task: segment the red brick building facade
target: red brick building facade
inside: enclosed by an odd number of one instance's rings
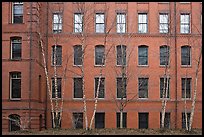
[[[168,56],[169,93],[167,96],[166,116],[167,122],[166,126],[170,128],[181,128],[185,125],[184,118],[185,104],[184,89],[186,89],[186,111],[191,113],[191,106],[194,95],[195,76],[196,66],[200,51],[202,40],[202,3],[198,2],[89,2],[52,2],[48,3],[44,2],[40,3],[34,2],[2,2],[2,131],[9,131],[18,129],[11,120],[13,118],[20,118],[23,128],[29,128],[39,130],[52,127],[50,100],[46,83],[46,78],[43,65],[43,56],[41,53],[41,39],[43,42],[50,83],[50,87],[53,91],[53,86],[54,68],[52,59],[54,49],[53,45],[58,44],[57,52],[59,59],[57,62],[57,75],[59,82],[58,88],[60,92],[59,99],[63,98],[63,108],[61,128],[85,127],[85,121],[83,111],[83,97],[81,80],[82,74],[82,63],[79,57],[81,53],[79,45],[85,45],[83,66],[84,64],[84,83],[87,107],[88,124],[90,122],[94,108],[96,86],[96,82],[100,75],[100,70],[102,70],[103,86],[103,93],[99,96],[93,128],[117,128],[119,121],[118,108],[116,104],[120,101],[120,93],[121,63],[125,63],[127,80],[126,89],[126,99],[130,100],[124,110],[124,126],[127,128],[160,128],[160,116],[162,105],[162,99],[161,94],[165,71],[165,57]],[[197,95],[195,111],[194,115],[193,128],[202,128],[202,68],[200,64],[198,76]],[[82,123],[74,124],[74,120],[77,115],[81,118]],[[106,57],[105,62],[101,62],[101,53],[106,53]],[[168,54],[163,54],[163,49],[168,49]],[[120,55],[125,52],[125,61]],[[124,45],[124,50],[119,48],[118,45]],[[64,71],[66,67],[66,75],[64,78]]]

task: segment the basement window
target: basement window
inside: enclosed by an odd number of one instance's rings
[[[122,123],[123,127],[123,128],[127,128],[127,112],[123,112],[123,125]],[[117,120],[117,124],[116,122],[117,128],[120,128],[120,112],[117,112],[116,114]]]
[[[170,113],[169,112],[165,112],[164,124],[164,128],[170,129]],[[162,113],[160,113],[160,128],[162,128]]]
[[[99,112],[101,113],[98,112],[96,113],[95,114],[95,128],[105,128],[105,113],[103,112]]]
[[[76,129],[82,129],[83,127],[83,113],[79,112],[80,113],[73,113],[73,127]]]
[[[139,120],[138,118],[139,124],[139,129],[148,129],[148,117],[149,113],[139,113],[139,118],[138,116]]]

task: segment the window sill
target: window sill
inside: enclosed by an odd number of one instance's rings
[[[165,68],[166,66],[165,65],[161,65],[158,67]],[[167,69],[168,68],[170,68],[170,65],[167,65]]]
[[[120,100],[122,99],[120,98],[116,98],[116,100]],[[122,100],[126,100],[128,98],[123,98]]]
[[[61,100],[63,98],[59,98],[55,99],[57,98],[52,98],[52,100]]]
[[[82,65],[73,65],[73,67],[82,67]]]
[[[21,98],[11,98],[10,101],[21,101]]]
[[[25,25],[25,23],[8,23],[11,25]]]
[[[138,98],[138,100],[148,100],[148,98]]]
[[[188,100],[186,101],[189,101],[193,99],[189,98],[184,99],[186,98],[181,98],[182,101]]]
[[[94,65],[94,67],[105,67],[105,65]]]
[[[62,66],[62,65],[56,65],[56,67],[63,67]],[[51,67],[55,67],[54,65],[51,65]]]
[[[73,100],[78,101],[80,101],[84,99],[82,98],[73,98]]]
[[[192,66],[190,65],[181,65],[181,68],[192,68]]]
[[[127,67],[127,65],[116,65],[116,67],[123,67],[123,66]]]
[[[139,67],[149,67],[149,65],[136,65]]]
[[[169,98],[165,98],[163,99],[168,100],[172,100]],[[159,99],[162,100],[163,98],[161,98]]]
[[[9,61],[22,61],[22,59],[9,59]]]

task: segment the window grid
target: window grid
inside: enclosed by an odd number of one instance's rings
[[[180,16],[180,33],[185,34],[190,33],[190,14],[188,13],[182,13]]]
[[[119,45],[115,48],[117,48],[117,65],[126,65],[126,46],[124,45]]]
[[[191,47],[189,46],[182,46],[181,49],[181,65],[191,65]]]
[[[160,13],[159,18],[159,29],[160,33],[168,33],[169,27],[169,18],[168,13]]]
[[[126,92],[127,88],[126,90],[127,86],[127,78],[118,77],[116,80],[117,80],[117,98],[126,98]]]
[[[105,78],[101,78],[100,84],[99,87],[99,91],[98,98],[104,98],[105,94],[104,90],[105,92]],[[98,85],[99,83],[99,77],[96,77],[95,80],[95,97],[96,97]]]
[[[62,32],[62,14],[60,13],[54,13],[53,16],[53,33],[58,33]]]
[[[61,90],[62,78],[57,78],[57,97],[60,98],[61,98]],[[56,97],[55,92],[55,78],[52,78],[52,98],[55,98]]]
[[[13,18],[12,23],[16,24],[20,24],[23,23],[23,2],[13,2]]]
[[[164,92],[164,98],[170,98],[170,78],[168,78],[168,89],[167,89],[167,78],[160,78],[160,98],[163,98],[163,92]],[[167,95],[166,95],[166,89],[167,89]],[[164,80],[165,80],[165,83],[164,83]],[[166,84],[164,85],[164,84]]]
[[[138,78],[138,83],[139,81],[138,86],[139,94],[139,98],[148,98],[148,78]]]
[[[61,66],[62,64],[62,46],[56,45],[56,66]],[[54,62],[55,56],[54,58],[55,54],[55,45],[53,45],[52,48],[52,62],[51,63],[54,67]]]
[[[165,45],[164,46],[160,46],[160,65],[165,65],[165,66],[169,65],[170,57],[169,59],[170,55],[170,47]]]
[[[180,79],[182,80],[182,98],[185,98],[185,90],[186,92],[186,98],[189,99],[191,98],[191,80],[193,79],[189,78],[184,78]]]
[[[74,78],[74,98],[83,98],[83,94],[82,83],[82,81],[83,83],[82,78]]]
[[[96,28],[95,29],[96,33],[104,33],[105,31],[105,22],[104,13],[96,13],[96,27],[95,25]]]
[[[117,13],[117,33],[125,33],[126,31],[126,14],[124,13]]]
[[[82,53],[83,55],[82,46],[80,45],[75,45],[74,48],[74,65],[78,65],[76,66],[82,65]]]
[[[105,63],[105,47],[102,45],[98,45],[96,46],[95,47],[95,65],[104,65]]]
[[[10,99],[20,99],[21,97],[21,73],[19,72],[11,72],[10,75],[10,84],[11,88],[10,86],[10,93],[11,91],[10,95]]]
[[[75,13],[74,16],[74,31],[75,33],[79,33],[83,32],[83,14],[81,13]]]
[[[148,65],[148,46],[142,45],[144,46],[139,46],[138,49],[138,53],[139,51],[138,55],[138,59],[139,65]]]
[[[22,46],[21,38],[12,38],[11,41],[11,59],[14,60],[20,60],[21,58],[21,54],[22,50],[21,52],[22,48],[21,50]]]
[[[147,17],[147,13],[139,13],[138,16],[138,32],[141,33],[147,33],[148,27],[147,19],[148,21]]]

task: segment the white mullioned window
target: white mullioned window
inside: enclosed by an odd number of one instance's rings
[[[74,16],[74,32],[77,33],[83,32],[83,14],[81,13],[75,13]]]
[[[117,13],[117,33],[125,33],[126,31],[126,14],[124,13]]]
[[[23,23],[23,2],[13,2],[13,12],[12,19],[12,23],[16,24],[20,24]]]
[[[96,28],[95,29],[96,33],[104,33],[105,31],[105,20],[104,16],[105,18],[104,13],[96,13],[96,27],[95,25]]]
[[[169,18],[168,13],[160,13],[159,16],[159,32],[162,33],[168,33],[169,27]]]
[[[53,16],[53,33],[58,33],[62,32],[62,14],[60,13],[54,13]]]
[[[180,16],[180,33],[181,33],[185,34],[190,33],[190,14],[188,13],[182,13]]]
[[[10,99],[20,99],[21,97],[21,72],[11,72],[10,75]]]
[[[148,28],[148,24],[147,13],[139,13],[138,16],[138,32],[141,33],[147,33]]]

